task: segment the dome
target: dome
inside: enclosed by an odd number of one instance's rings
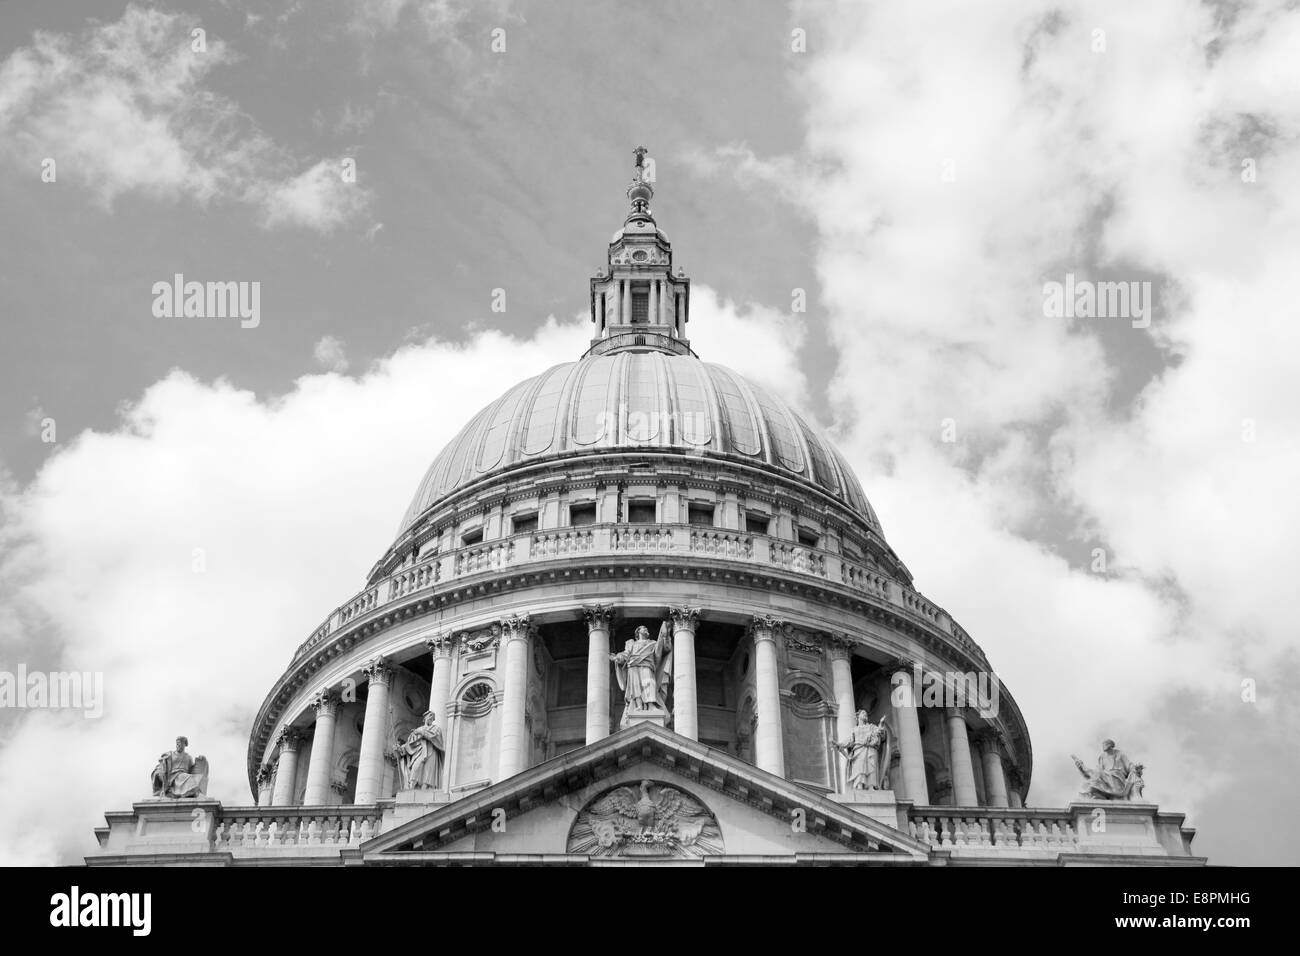
[[[526,464],[595,452],[646,450],[723,457],[805,483],[845,505],[879,535],[880,523],[850,468],[832,444],[780,398],[722,365],[704,362],[691,355],[625,351],[612,354],[593,354],[552,368],[517,385],[476,414],[432,462],[404,516],[399,536],[429,509],[477,480]]]

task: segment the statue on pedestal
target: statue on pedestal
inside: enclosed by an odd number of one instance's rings
[[[185,736],[178,736],[175,742],[175,750],[161,755],[151,777],[153,797],[160,799],[197,798],[206,796],[206,786],[208,778],[208,765],[205,756],[193,757],[184,751],[189,742]]]
[[[834,744],[836,750],[843,754],[847,760],[846,775],[846,785],[852,790],[878,790],[887,788],[886,760],[890,750],[891,741],[888,725],[882,716],[880,724],[871,724],[867,711],[861,710],[856,713],[856,723],[848,738]]]
[[[422,724],[411,731],[403,742],[394,749],[400,775],[402,790],[423,789],[438,789],[445,752],[442,731],[437,725],[433,711],[427,711],[424,715]]]
[[[1092,799],[1115,800],[1140,800],[1144,791],[1143,765],[1134,763],[1121,751],[1117,749],[1113,740],[1107,739],[1102,742],[1103,753],[1099,756],[1096,770],[1090,772],[1079,757],[1071,755],[1077,768],[1087,781],[1080,790],[1081,795]]]
[[[614,663],[618,684],[625,694],[625,708],[621,725],[626,727],[631,716],[648,713],[667,714],[667,698],[672,666],[672,640],[666,620],[661,626],[657,639],[651,639],[649,630],[644,626],[637,626],[633,638],[626,642],[624,650],[609,656]]]

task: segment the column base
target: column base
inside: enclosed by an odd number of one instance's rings
[[[667,712],[659,708],[654,708],[641,711],[625,711],[620,724],[620,729],[644,723],[650,723],[668,730],[669,726],[669,716]]]
[[[891,790],[874,790],[852,789],[846,792],[829,794],[830,799],[892,828],[898,829],[899,825],[896,794]]]

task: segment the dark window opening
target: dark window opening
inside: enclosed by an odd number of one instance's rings
[[[478,544],[483,541],[483,528],[479,528],[465,533],[462,537],[462,543],[467,546]]]
[[[570,505],[570,526],[576,526],[591,525],[596,523],[596,506],[594,502],[592,503]]]
[[[632,307],[631,324],[649,324],[649,295],[648,290],[643,291],[634,289],[632,293]]]
[[[751,513],[746,515],[745,524],[746,533],[767,535],[769,533],[770,519],[765,516]]]
[[[642,523],[651,524],[656,522],[656,508],[654,500],[629,501],[627,505],[627,523]]]
[[[692,525],[714,526],[714,521],[715,509],[713,505],[699,504],[688,504],[688,523]]]
[[[820,536],[815,532],[804,529],[799,529],[798,534],[798,540],[800,545],[811,549],[815,549],[819,546],[820,540]]]
[[[586,681],[587,677],[585,661],[582,665],[563,664],[556,669],[557,689],[556,707],[580,706],[585,703],[587,690]]]
[[[536,531],[538,526],[538,515],[535,513],[517,515],[512,518],[512,529],[515,534]]]
[[[726,705],[722,670],[709,667],[697,667],[696,680],[697,705],[722,707]]]

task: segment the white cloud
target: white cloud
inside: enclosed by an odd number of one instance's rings
[[[349,365],[343,341],[332,335],[325,335],[314,346],[313,354],[316,361],[321,368],[328,372],[343,373],[348,369]]]
[[[357,183],[344,181],[341,175],[341,162],[336,160],[322,160],[315,165],[297,176],[266,189],[262,200],[265,226],[292,225],[304,226],[320,232],[329,232],[353,218],[368,206],[369,193]]]
[[[236,102],[212,90],[207,83],[213,70],[236,63],[238,56],[221,38],[207,35],[205,50],[194,51],[190,32],[200,21],[187,15],[130,5],[117,22],[93,23],[77,37],[41,31],[0,64],[0,158],[35,177],[46,158],[55,160],[58,182],[74,182],[89,189],[103,206],[110,207],[118,196],[134,192],[165,200],[187,199],[203,204],[217,200],[265,204],[265,221],[328,230],[366,205],[366,193],[330,190],[319,176],[323,161],[295,175],[299,163],[274,143]]]

